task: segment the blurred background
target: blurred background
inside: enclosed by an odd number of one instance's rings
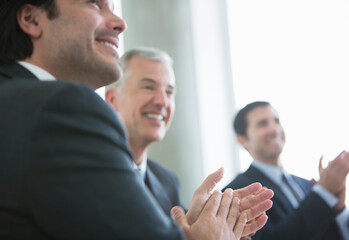
[[[263,0],[118,0],[116,11],[127,21],[128,29],[123,35],[120,54],[133,47],[146,46],[158,48],[168,52],[173,59],[177,85],[176,112],[170,129],[163,141],[153,144],[148,154],[152,158],[166,165],[176,172],[181,182],[181,193],[185,203],[189,204],[194,191],[208,174],[223,166],[225,170],[225,177],[218,187],[223,187],[239,173],[249,166],[251,159],[245,150],[237,145],[232,128],[232,120],[237,110],[249,103],[258,100],[268,101],[278,110],[286,135],[286,143],[282,158],[284,166],[289,172],[309,179],[318,177],[318,161],[323,154],[325,162],[331,160],[343,150],[349,150],[349,115],[348,111],[349,53],[349,2],[338,0]],[[104,89],[97,90],[102,94]]]

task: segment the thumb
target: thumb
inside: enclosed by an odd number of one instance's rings
[[[321,173],[323,169],[323,164],[322,163],[323,159],[323,155],[322,155],[319,161],[319,165],[318,166],[319,173]]]
[[[171,209],[171,216],[172,218],[183,230],[189,227],[188,221],[187,221],[184,210],[180,207],[178,206],[176,206]]]
[[[221,168],[216,171],[208,176],[201,185],[195,192],[188,211],[187,214],[188,223],[191,224],[195,222],[199,216],[204,206],[211,195],[211,191],[215,188],[216,184],[223,178],[224,170],[225,169]]]
[[[223,177],[224,173],[224,169],[221,167],[216,171],[211,174],[207,177],[199,188],[198,190],[204,192],[202,193],[210,194],[213,189],[214,189],[218,182],[220,182]]]

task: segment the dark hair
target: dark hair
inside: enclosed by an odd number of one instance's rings
[[[58,10],[56,6],[55,0],[1,0],[0,3],[0,63],[11,63],[18,60],[22,60],[26,58],[31,56],[33,51],[33,46],[32,42],[30,38],[27,34],[23,32],[19,25],[17,21],[17,13],[20,8],[21,7],[26,4],[29,4],[43,8],[47,13],[47,18],[52,19],[59,15]]]
[[[266,106],[270,106],[270,104],[269,102],[261,101],[257,101],[248,104],[238,112],[234,120],[233,125],[234,129],[236,134],[240,135],[247,136],[246,132],[248,123],[247,122],[247,114],[253,110],[254,109],[258,107]]]

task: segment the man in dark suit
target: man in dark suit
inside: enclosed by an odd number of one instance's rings
[[[178,178],[171,170],[147,157],[147,150],[151,143],[158,141],[163,139],[170,125],[175,109],[175,76],[172,67],[172,60],[168,54],[158,49],[141,47],[127,51],[120,60],[120,65],[124,74],[120,80],[106,87],[105,100],[118,112],[126,127],[131,149],[134,156],[135,166],[140,172],[147,186],[166,214],[170,216],[170,211],[172,207],[178,205],[183,206],[180,199]]]
[[[52,0],[1,0],[0,5],[0,105],[0,239],[157,239],[210,238],[238,238],[242,231],[256,231],[258,224],[246,230],[244,213],[240,215],[237,200],[229,207],[233,199],[231,190],[223,193],[215,192],[211,195],[207,193],[221,178],[222,172],[218,171],[208,177],[193,198],[195,205],[186,216],[180,208],[175,208],[172,212],[181,229],[165,215],[149,193],[145,191],[132,166],[132,155],[126,140],[126,135],[118,118],[92,90],[117,80],[120,75],[117,51],[119,34],[125,30],[125,22],[113,13],[111,1]],[[254,218],[265,206],[253,204],[246,207],[247,218]],[[268,198],[260,196],[258,203],[268,205]],[[246,195],[259,189],[255,187],[247,190]]]
[[[273,207],[267,211],[268,222],[262,230],[257,232],[253,239],[322,239],[330,240],[335,239],[348,239],[348,224],[348,214],[344,204],[345,190],[345,179],[349,170],[349,153],[344,151],[324,169],[320,167],[320,179],[314,186],[312,182],[287,173],[282,167],[280,157],[285,140],[285,135],[277,113],[268,102],[252,102],[239,111],[234,120],[234,126],[238,142],[249,152],[254,160],[246,172],[238,175],[227,187],[232,188],[239,188],[257,181],[274,191]]]

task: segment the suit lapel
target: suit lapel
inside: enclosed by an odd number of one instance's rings
[[[146,178],[145,182],[147,186],[157,201],[165,212],[167,214],[168,214],[172,207],[166,191],[161,183],[148,166],[147,168],[146,173]]]
[[[274,192],[274,196],[273,201],[278,201],[279,205],[283,210],[289,214],[294,211],[294,209],[291,203],[283,192],[278,185],[277,185],[268,177],[256,168],[252,166],[250,166],[248,170],[246,172],[247,176],[261,182],[263,186],[273,190]]]

